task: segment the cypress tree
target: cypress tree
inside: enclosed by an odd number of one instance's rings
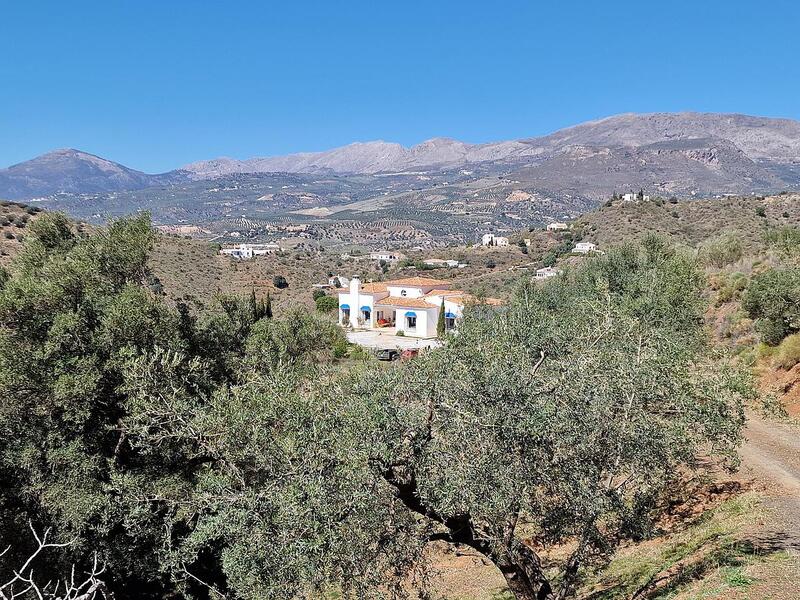
[[[269,319],[273,318],[273,313],[271,303],[271,297],[269,292],[267,292],[266,301],[264,309],[264,316]]]
[[[437,323],[437,335],[440,337],[444,335],[446,327],[445,326],[445,303],[443,298],[442,301]]]
[[[258,306],[256,298],[255,290],[252,288],[248,304],[249,309],[254,321],[258,321],[260,317],[258,313]]]

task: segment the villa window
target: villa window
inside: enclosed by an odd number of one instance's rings
[[[365,306],[361,308],[361,313],[363,320],[365,323],[369,323],[371,319],[371,311],[370,307],[366,306]]]
[[[410,311],[405,313],[406,325],[406,329],[415,329],[417,325],[417,316],[415,312]]]

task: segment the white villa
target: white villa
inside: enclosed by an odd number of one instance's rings
[[[544,267],[546,268],[537,269],[535,273],[535,280],[544,280],[549,278],[556,277],[563,272],[553,267]]]
[[[547,231],[564,231],[569,229],[569,227],[566,223],[560,222],[554,222],[547,225]]]
[[[339,325],[356,329],[383,329],[388,333],[420,338],[436,338],[439,313],[444,303],[446,329],[454,328],[458,319],[462,316],[465,304],[476,299],[463,291],[450,289],[450,282],[420,277],[412,277],[384,282],[363,284],[356,278],[351,279],[349,290],[339,292]],[[486,299],[487,304],[496,305],[501,303],[496,299]]]
[[[230,256],[242,260],[247,260],[251,259],[255,256],[270,254],[280,250],[280,246],[276,244],[241,244],[230,248],[223,248],[220,250],[220,254]]]
[[[458,262],[460,261],[449,259],[438,259],[434,258],[432,259],[428,259],[423,261],[426,265],[434,267],[461,268],[465,267],[468,265]]]
[[[389,262],[396,262],[403,259],[405,257],[402,253],[385,250],[383,251],[376,251],[370,252],[369,256],[371,260],[381,260]]]
[[[496,236],[491,233],[487,233],[482,236],[481,241],[482,246],[509,246],[509,241],[507,237]]]
[[[580,242],[575,245],[572,251],[573,253],[582,254],[586,254],[593,253],[597,252],[597,245],[593,243],[589,242]]]
[[[626,193],[622,195],[622,200],[626,202],[632,202],[636,201],[640,198],[637,193],[629,192],[631,193]],[[643,195],[642,200],[647,201],[650,199],[650,195]]]

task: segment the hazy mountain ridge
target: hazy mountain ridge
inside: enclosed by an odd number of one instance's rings
[[[711,194],[722,193],[760,193],[800,188],[800,121],[733,114],[695,113],[622,114],[565,128],[543,137],[478,144],[471,144],[448,138],[434,138],[411,147],[384,141],[358,142],[330,150],[242,160],[224,157],[196,162],[169,173],[150,175],[78,150],[58,150],[0,171],[0,197],[19,199],[49,196],[60,193],[82,194],[131,191],[246,174],[294,173],[327,176],[369,176],[397,173],[462,171],[473,179],[505,177],[516,182],[528,192],[540,191],[558,198],[580,196],[595,201],[613,192],[643,187],[657,193]]]
[[[328,151],[243,160],[217,159],[189,164],[182,168],[200,177],[210,177],[238,172],[248,173],[269,172],[325,172],[367,174],[427,167],[450,168],[484,162],[513,161],[555,152],[566,146],[639,147],[659,142],[692,139],[719,139],[731,142],[753,160],[773,160],[783,162],[800,162],[800,121],[733,114],[695,113],[666,113],[636,114],[630,113],[588,122],[564,129],[543,137],[478,144],[470,144],[447,138],[434,138],[408,148],[395,143],[379,141],[352,144]]]
[[[46,196],[61,192],[83,193],[133,190],[172,183],[187,177],[180,171],[174,171],[167,174],[151,175],[126,167],[118,163],[76,149],[59,149],[0,171],[0,196],[13,199]]]

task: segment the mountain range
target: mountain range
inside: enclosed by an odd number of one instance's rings
[[[596,199],[617,190],[643,187],[657,193],[686,193],[701,194],[767,192],[800,187],[800,121],[717,113],[655,113],[651,114],[623,114],[570,127],[542,137],[478,144],[471,144],[448,138],[435,138],[411,147],[385,141],[359,142],[326,151],[246,159],[218,158],[196,162],[163,174],[147,174],[75,149],[57,150],[0,171],[0,198],[29,199],[63,193],[82,194],[125,191],[176,185],[240,174],[285,173],[328,175],[377,175],[417,171],[478,170],[481,176],[507,175],[556,195],[563,191]]]

